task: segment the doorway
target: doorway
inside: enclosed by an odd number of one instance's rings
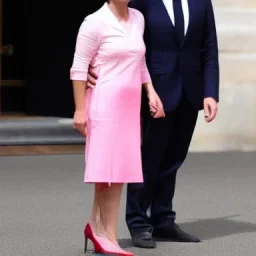
[[[8,0],[0,0],[0,112],[1,116],[10,115],[23,115],[25,108],[24,92],[25,88],[25,67],[24,63],[25,51],[25,34],[24,5],[24,1]]]
[[[83,0],[78,0],[74,6],[68,2],[62,1],[63,2],[48,0],[43,1],[23,0],[0,0],[0,98],[0,115],[22,116],[31,116],[71,118],[73,116],[74,108],[72,86],[69,77],[69,73],[73,58],[76,37],[78,29],[84,17],[100,8],[106,0],[94,0],[93,4]]]

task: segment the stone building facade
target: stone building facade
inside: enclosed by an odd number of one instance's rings
[[[220,95],[219,114],[216,121],[210,124],[204,123],[204,115],[201,111],[199,119],[191,146],[191,151],[223,151],[232,150],[251,151],[256,150],[256,0],[212,0],[214,6],[218,37],[219,46],[220,72]]]

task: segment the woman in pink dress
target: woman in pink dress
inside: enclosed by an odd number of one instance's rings
[[[162,104],[153,87],[145,62],[145,46],[143,41],[144,19],[141,13],[134,9],[128,8],[128,0],[111,0],[99,10],[85,18],[78,33],[73,63],[70,73],[71,80],[73,80],[74,96],[76,109],[74,116],[74,127],[84,135],[86,135],[86,147],[85,158],[86,166],[84,182],[89,183],[95,183],[94,201],[92,214],[84,232],[86,241],[85,252],[87,247],[87,239],[92,240],[96,252],[124,255],[134,255],[121,249],[118,244],[116,232],[120,201],[123,183],[142,183],[143,179],[140,146],[140,112],[142,84],[147,91],[151,113],[156,118],[165,117]],[[98,76],[97,86],[93,89],[86,89],[86,82],[89,65],[91,65]]]

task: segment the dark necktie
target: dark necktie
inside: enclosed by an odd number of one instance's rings
[[[184,25],[184,17],[182,7],[181,0],[173,0],[173,5],[175,21],[175,27],[176,33],[178,37],[180,44],[181,45],[184,39],[184,30],[185,32]]]

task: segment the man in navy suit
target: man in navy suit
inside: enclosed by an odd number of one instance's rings
[[[147,51],[146,56],[147,63],[154,86],[163,103],[166,115],[165,119],[155,119],[150,116],[147,101],[142,101],[143,131],[142,156],[144,179],[144,184],[128,184],[127,196],[126,221],[135,247],[156,248],[155,237],[180,242],[201,242],[198,238],[183,231],[175,222],[176,213],[173,209],[173,200],[175,189],[177,171],[185,160],[197,120],[199,110],[204,109],[206,122],[210,122],[215,119],[217,112],[217,103],[219,99],[219,74],[218,49],[214,15],[211,0],[131,0],[130,6],[137,9],[145,16],[145,30],[144,37]],[[92,71],[88,81],[92,84],[96,84]],[[146,213],[150,210],[149,217]]]

